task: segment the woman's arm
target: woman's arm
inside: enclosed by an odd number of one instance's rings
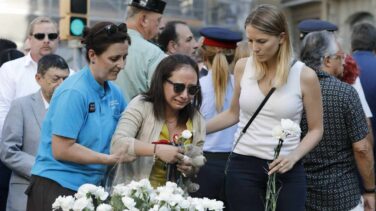
[[[322,137],[323,133],[323,112],[321,92],[319,81],[314,71],[308,67],[304,67],[301,73],[301,88],[302,92],[303,102],[304,109],[306,113],[308,126],[308,131],[306,135],[295,150],[286,156],[281,156],[274,161],[270,164],[270,168],[269,175],[277,171],[281,173],[284,173],[290,170],[294,165],[294,164],[302,158],[318,144]]]
[[[248,58],[243,58],[238,61],[235,66],[234,71],[234,80],[235,82],[233,95],[231,104],[229,109],[217,115],[213,118],[208,121],[206,125],[206,130],[207,134],[215,132],[226,128],[231,126],[235,124],[239,121],[239,113],[240,109],[239,105],[240,89],[241,91],[240,85],[241,79],[243,75],[244,69]]]
[[[52,142],[51,146],[53,155],[55,159],[63,161],[67,161],[82,164],[104,164],[109,165],[114,164],[119,161],[123,162],[130,161],[134,158],[128,156],[124,153],[119,152],[115,154],[109,155],[102,153],[97,152],[77,143],[76,144],[76,140],[67,138],[62,136],[52,135]]]

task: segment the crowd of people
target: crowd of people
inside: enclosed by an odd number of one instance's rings
[[[15,211],[50,211],[56,198],[61,195],[74,195],[82,184],[106,185],[109,179],[114,183],[128,183],[133,180],[149,179],[154,188],[165,185],[167,181],[179,182],[179,178],[187,178],[200,187],[187,193],[194,197],[204,197],[224,201],[224,210],[238,211],[264,210],[268,175],[276,175],[278,193],[277,210],[330,210],[375,211],[375,175],[374,146],[376,102],[374,79],[376,75],[376,27],[370,23],[359,23],[352,28],[350,56],[343,49],[334,24],[319,20],[306,20],[300,23],[301,39],[299,52],[293,52],[288,23],[281,9],[271,5],[259,5],[246,17],[243,33],[219,27],[205,27],[200,30],[201,38],[197,41],[187,23],[176,20],[161,24],[166,3],[161,0],[131,1],[127,9],[127,16],[124,23],[100,22],[84,30],[82,38],[87,64],[80,70],[72,70],[61,56],[55,54],[59,40],[58,26],[50,17],[38,17],[29,24],[27,40],[29,48],[28,52],[20,52],[12,41],[0,38],[0,210]],[[301,127],[301,136],[286,137],[278,157],[274,159],[274,152],[278,142],[272,135],[273,129],[282,119],[289,119]],[[193,149],[204,155],[206,162],[199,168],[188,155],[188,149]],[[181,142],[181,137],[187,130],[192,134]]]

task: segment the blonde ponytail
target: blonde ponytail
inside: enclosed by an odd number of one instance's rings
[[[224,54],[222,52],[218,52],[214,57],[212,65],[212,80],[214,85],[215,101],[216,108],[217,112],[221,112],[223,108],[226,93],[227,85],[229,77],[229,65]]]

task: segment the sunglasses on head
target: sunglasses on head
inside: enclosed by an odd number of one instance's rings
[[[33,33],[33,37],[38,40],[44,40],[46,35],[47,35],[48,39],[51,41],[52,41],[58,38],[58,33],[47,33],[49,34],[41,33],[35,33],[34,35]]]
[[[183,92],[186,88],[186,85],[182,83],[175,83],[171,81],[168,79],[165,80],[172,85],[173,85],[173,89],[175,93],[179,94]],[[188,94],[191,95],[196,95],[198,92],[200,88],[198,85],[188,85],[187,88]]]
[[[121,23],[120,25],[111,24],[107,25],[95,33],[94,32],[93,37],[97,36],[97,35],[102,33],[104,32],[109,36],[110,36],[118,32],[122,32],[126,33],[127,31],[127,25],[125,23]]]

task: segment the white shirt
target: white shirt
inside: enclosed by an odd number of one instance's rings
[[[301,71],[304,66],[303,62],[297,61],[291,68],[288,77],[287,83],[281,87],[276,89],[247,130],[235,147],[234,152],[240,154],[268,160],[272,160],[274,155],[274,149],[278,144],[278,140],[272,136],[272,131],[275,126],[280,125],[281,119],[289,119],[299,125],[301,120],[303,109],[303,102],[300,84],[300,75]],[[240,113],[238,127],[235,137],[235,141],[251,117],[266,96],[262,93],[259,87],[258,82],[254,75],[255,71],[252,58],[253,57],[249,57],[241,81],[241,90],[239,99]],[[297,148],[300,142],[300,137],[294,137],[290,136],[285,139],[280,154],[285,156]]]
[[[0,133],[1,135],[3,125],[7,114],[10,108],[11,103],[14,99],[28,95],[37,92],[40,88],[39,84],[35,81],[35,76],[37,72],[37,63],[32,60],[30,53],[29,52],[26,56],[7,62],[2,65],[0,69]]]
[[[42,98],[44,105],[45,109],[48,110],[49,106],[49,102],[47,102],[47,101],[43,95],[42,91],[40,91],[40,94]]]
[[[366,100],[364,92],[359,78],[358,76],[355,81],[352,85],[356,90],[359,96],[362,106],[363,109],[367,118],[371,118],[373,116],[368,104]]]

